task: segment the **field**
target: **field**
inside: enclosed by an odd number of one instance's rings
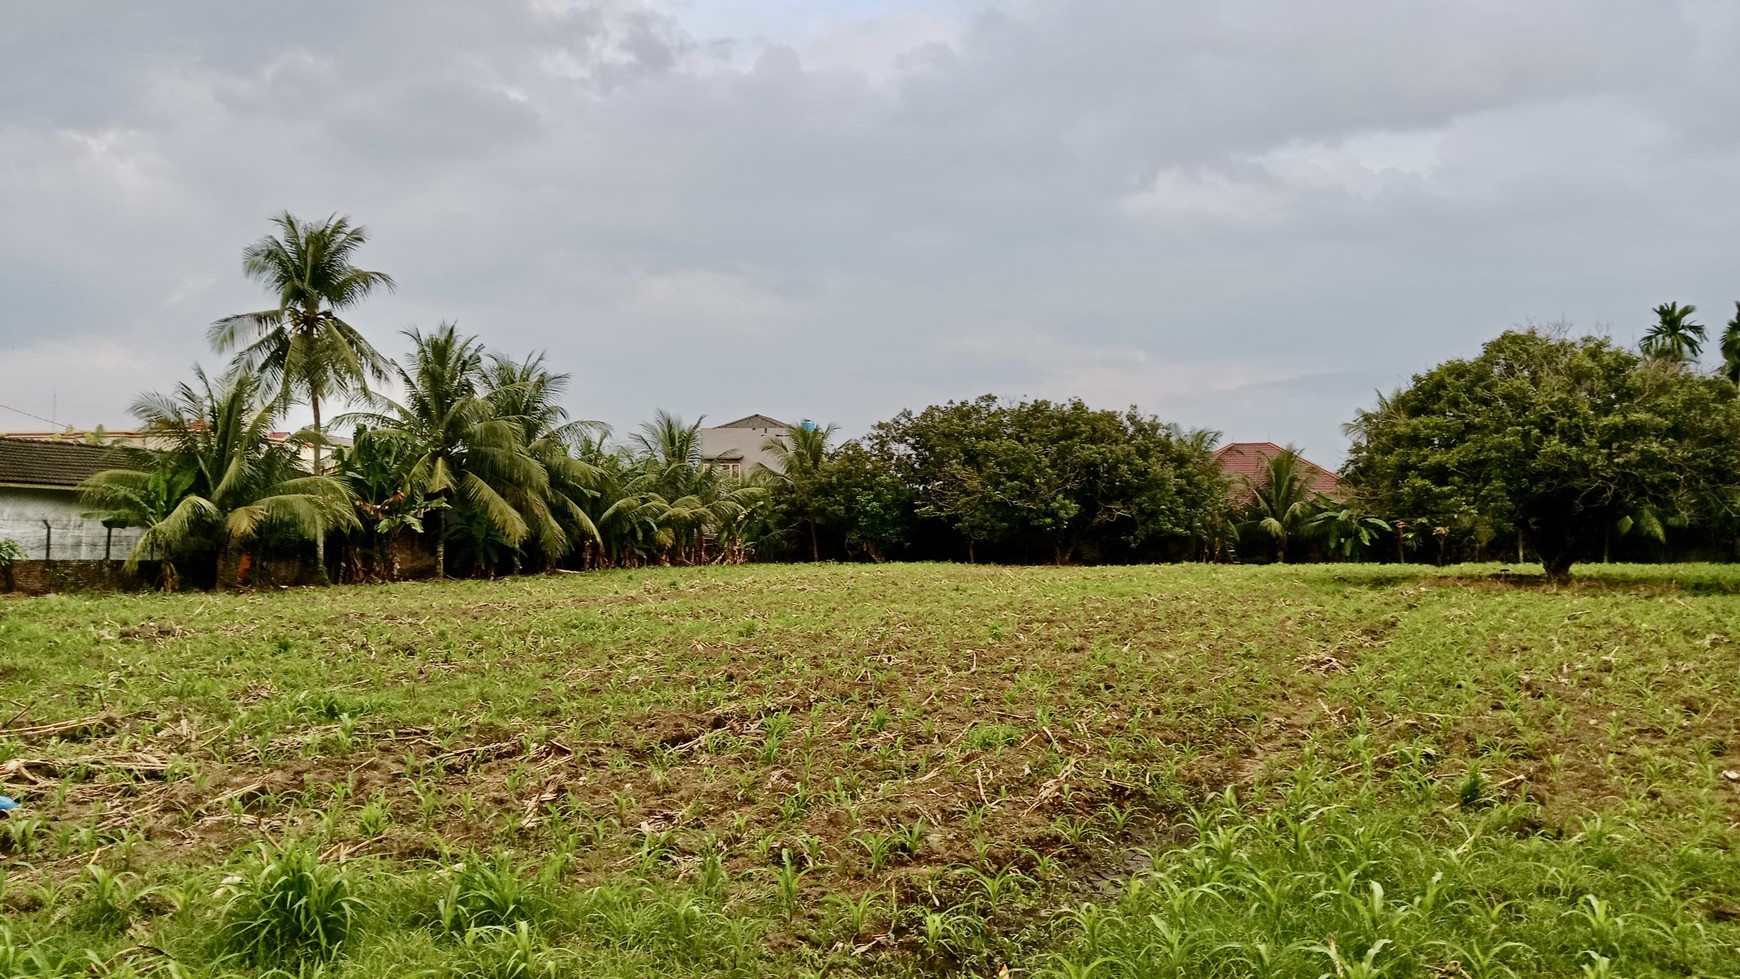
[[[0,601],[0,790],[23,804],[0,824],[0,976],[125,975],[542,976],[972,975],[977,976],[1740,976],[1740,568],[1595,566],[1561,590],[1495,576],[1497,566],[1442,569],[1366,566],[1042,569],[909,565],[671,569],[235,595],[99,596]]]

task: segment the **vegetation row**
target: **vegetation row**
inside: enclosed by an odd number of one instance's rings
[[[1740,313],[1720,337],[1721,369],[1697,368],[1706,334],[1692,307],[1666,303],[1636,352],[1605,339],[1534,329],[1506,331],[1475,357],[1441,363],[1353,419],[1346,494],[1314,493],[1308,468],[1290,451],[1268,460],[1261,476],[1229,487],[1212,457],[1218,433],[1185,430],[1136,410],[1095,410],[1079,400],[1010,402],[988,396],[903,412],[842,444],[833,426],[796,428],[766,444],[780,465],[741,476],[704,464],[699,426],[663,413],[621,442],[599,423],[571,419],[563,404],[569,379],[537,354],[521,359],[493,352],[451,324],[405,333],[410,349],[397,361],[382,354],[344,317],[393,278],[353,264],[366,233],[340,217],[312,223],[282,214],[274,233],[246,248],[243,269],[271,292],[271,308],[219,319],[208,332],[215,351],[234,355],[226,370],[138,400],[133,407],[152,443],[83,487],[94,517],[144,531],[130,562],[151,564],[164,587],[246,581],[270,556],[310,554],[318,579],[396,578],[406,541],[433,554],[436,576],[782,559],[943,559],[1073,563],[1252,559],[1539,560],[1554,580],[1588,558],[1740,557]],[[293,404],[311,408],[314,423],[288,444],[268,437]]]

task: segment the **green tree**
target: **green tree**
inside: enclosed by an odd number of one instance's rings
[[[560,402],[572,376],[550,372],[541,353],[519,361],[493,355],[484,373],[489,399],[498,416],[517,425],[524,452],[541,466],[547,475],[547,486],[535,496],[530,485],[509,483],[509,499],[528,520],[532,539],[545,561],[553,561],[572,551],[577,541],[601,542],[601,533],[583,504],[595,491],[601,475],[598,468],[575,455],[592,437],[608,432],[600,422],[572,420]]]
[[[527,452],[519,419],[502,416],[485,385],[485,352],[476,337],[458,335],[453,325],[444,323],[427,336],[416,330],[406,331],[413,346],[406,363],[395,366],[400,388],[405,392],[402,402],[377,394],[368,396],[376,411],[346,415],[346,421],[356,421],[382,430],[416,447],[405,477],[404,492],[443,505],[433,511],[437,577],[446,575],[447,508],[465,508],[464,525],[486,528],[514,547],[531,535],[533,527],[514,502],[546,497],[550,478],[544,467]]]
[[[1380,536],[1392,533],[1394,529],[1390,523],[1366,511],[1353,501],[1339,504],[1328,503],[1308,521],[1306,528],[1310,535],[1322,541],[1326,548],[1347,560],[1370,547]]]
[[[1011,554],[1047,553],[1057,563],[1070,562],[1081,548],[1131,548],[1156,538],[1190,538],[1203,524],[1203,514],[1224,504],[1224,491],[1211,459],[1185,432],[1135,411],[1116,412],[1091,409],[1079,400],[1057,403],[1041,400],[1007,404],[988,394],[976,400],[930,407],[919,413],[904,412],[874,428],[869,443],[876,452],[894,461],[914,495],[917,516],[943,522],[966,540],[969,560],[975,559],[979,544],[992,542]]]
[[[820,561],[818,524],[822,518],[817,492],[830,452],[830,441],[839,429],[831,424],[824,427],[809,426],[792,426],[783,436],[767,438],[761,448],[775,460],[775,467],[761,470],[757,475],[771,488],[772,504],[789,520],[808,529],[810,561]]]
[[[175,586],[171,558],[206,549],[214,552],[220,585],[236,544],[252,539],[267,526],[281,527],[292,535],[319,541],[330,528],[356,525],[349,492],[337,479],[301,473],[294,449],[267,439],[281,415],[282,405],[264,390],[257,375],[234,371],[215,382],[196,367],[196,386],[182,383],[172,395],[144,394],[131,411],[164,447],[141,452],[138,467],[97,473],[80,486],[90,517],[145,530],[126,562],[130,570],[145,556],[155,552],[164,563],[166,589]]]
[[[1240,530],[1261,534],[1272,543],[1276,563],[1286,563],[1288,545],[1307,535],[1312,522],[1328,502],[1324,496],[1310,488],[1310,473],[1295,449],[1290,446],[1264,460],[1260,477],[1255,480],[1243,478]]]
[[[1723,360],[1722,374],[1732,383],[1740,387],[1740,301],[1736,301],[1736,315],[1727,323],[1720,342],[1720,350]]]
[[[259,373],[284,405],[304,399],[313,413],[312,468],[314,475],[324,475],[322,406],[325,399],[367,392],[368,379],[386,380],[390,364],[342,315],[379,289],[394,290],[395,282],[387,273],[356,268],[353,254],[368,241],[366,230],[335,214],[322,222],[305,222],[286,212],[272,219],[279,233],[266,235],[243,250],[243,266],[246,276],[265,285],[277,303],[273,308],[228,316],[213,323],[208,332],[209,342],[218,354],[235,353],[235,365]],[[324,541],[316,541],[317,558],[324,576]]]
[[[350,446],[335,446],[334,461],[338,475],[352,492],[354,505],[369,551],[374,572],[396,579],[399,569],[391,547],[402,532],[424,533],[424,516],[446,504],[408,491],[407,477],[419,454],[418,447],[396,432],[359,426],[355,429]]]
[[[724,470],[702,466],[699,419],[690,425],[662,410],[631,437],[631,455],[640,474],[629,484],[630,496],[626,506],[633,509],[637,519],[654,518],[659,529],[658,547],[674,560],[692,563],[706,562],[706,537],[732,532],[765,497],[765,489],[744,483]]]
[[[914,516],[914,496],[892,460],[853,440],[833,451],[818,473],[809,497],[818,521],[835,530],[848,557],[860,553],[879,563],[889,558],[895,550],[909,542]]]
[[[7,591],[11,591],[16,587],[12,567],[14,563],[24,559],[26,552],[18,541],[8,538],[0,538],[0,574],[4,577]]]
[[[635,461],[627,452],[609,450],[601,436],[590,440],[580,449],[580,455],[597,472],[592,492],[581,504],[601,534],[596,542],[583,542],[589,552],[593,545],[597,547],[595,566],[631,566],[650,559],[658,550],[659,518],[663,508],[658,501],[648,499],[634,488],[642,474]]]
[[[1478,358],[1448,361],[1416,377],[1380,411],[1362,414],[1346,472],[1364,498],[1388,513],[1406,513],[1437,526],[1452,526],[1476,513],[1494,525],[1516,527],[1541,558],[1551,580],[1567,580],[1573,562],[1589,554],[1607,534],[1646,513],[1659,523],[1732,510],[1740,478],[1740,403],[1733,385],[1627,352],[1600,338],[1563,339],[1532,331],[1509,331],[1487,344]]]
[[[1646,333],[1639,344],[1640,351],[1649,357],[1677,363],[1692,363],[1698,359],[1706,336],[1705,327],[1690,320],[1697,308],[1692,305],[1681,305],[1671,302],[1653,308],[1658,320]]]

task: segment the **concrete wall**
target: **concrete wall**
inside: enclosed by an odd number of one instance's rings
[[[12,591],[32,595],[58,592],[100,590],[129,590],[141,587],[143,583],[139,575],[127,574],[121,561],[53,561],[27,560],[13,563],[9,568],[0,568],[0,592]],[[140,572],[155,570],[142,565]]]
[[[99,521],[86,519],[81,515],[85,509],[74,490],[23,489],[0,486],[0,539],[11,538],[24,546],[26,560],[103,560],[109,531]],[[136,529],[118,529],[113,531],[111,556],[117,560],[126,558],[142,533]]]

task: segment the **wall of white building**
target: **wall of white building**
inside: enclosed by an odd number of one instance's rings
[[[14,539],[23,546],[26,560],[102,560],[107,542],[112,559],[121,560],[128,556],[141,534],[138,529],[116,529],[112,533],[98,521],[85,518],[77,493],[73,491],[0,487],[0,539]]]

